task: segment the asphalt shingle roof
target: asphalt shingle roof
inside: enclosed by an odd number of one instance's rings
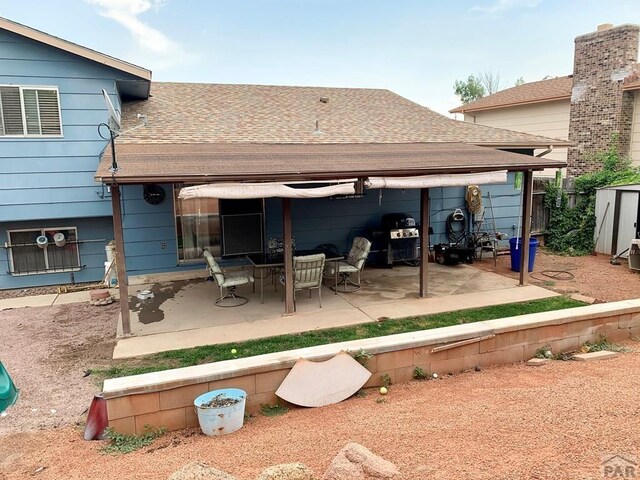
[[[120,136],[119,144],[195,143],[328,144],[359,143],[408,143],[459,142],[478,145],[509,147],[537,147],[566,144],[565,141],[453,120],[387,90],[370,89],[207,84],[153,82],[149,100],[125,103],[123,107],[123,129],[139,124],[136,114],[147,114],[148,126]]]
[[[458,107],[449,112],[456,113],[470,112],[517,105],[564,99],[569,99],[571,95],[573,80],[571,75],[527,83],[500,91],[496,93]]]

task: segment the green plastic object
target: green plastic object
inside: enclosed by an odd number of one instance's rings
[[[0,413],[5,411],[9,407],[15,403],[18,397],[18,392],[13,382],[8,373],[0,361]]]

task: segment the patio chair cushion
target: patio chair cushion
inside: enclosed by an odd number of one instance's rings
[[[337,267],[338,273],[357,273],[360,269],[350,264],[345,261],[339,261],[339,262],[332,262],[326,266],[324,271],[325,275],[330,276],[334,275],[336,272],[336,263],[337,263]]]
[[[322,275],[324,268],[325,254],[315,254],[304,256],[294,257],[293,261],[294,277],[294,289],[296,290],[310,288],[316,288],[320,286],[322,282]],[[280,283],[285,284],[285,277],[283,272],[280,278]]]
[[[254,282],[254,276],[244,273],[239,272],[237,273],[227,273],[224,277],[224,281],[219,285],[222,287],[229,287],[234,286],[241,285]]]
[[[318,286],[322,281],[322,274],[324,266],[325,256],[324,254],[311,255],[294,257],[293,261],[294,277],[294,284],[295,288],[308,288]]]
[[[346,262],[350,265],[355,266],[358,272],[363,268],[371,247],[371,242],[363,237],[356,237],[353,242],[352,247],[348,255]]]
[[[212,254],[206,249],[203,253],[207,263],[209,272],[215,279],[219,286],[224,287],[230,287],[254,282],[254,277],[243,272],[223,272],[215,260]]]

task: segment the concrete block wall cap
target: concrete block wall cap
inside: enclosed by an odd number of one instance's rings
[[[481,322],[487,327],[494,329],[496,333],[505,333],[516,330],[520,330],[526,324],[527,328],[535,328],[543,326],[558,325],[569,322],[574,322],[596,318],[634,313],[640,312],[640,299],[635,299],[608,303],[589,305],[560,310],[536,313],[519,316],[509,317]]]
[[[201,383],[289,368],[300,358],[316,361],[326,360],[342,351],[356,352],[362,349],[375,354],[464,340],[482,336],[564,323],[605,316],[609,316],[640,312],[640,299],[592,305],[558,311],[538,313],[419,331],[311,347],[213,363],[105,380],[103,390],[105,398],[113,398],[126,395],[164,390]]]

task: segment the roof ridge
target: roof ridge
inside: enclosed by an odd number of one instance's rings
[[[164,85],[213,86],[226,86],[249,87],[289,88],[294,89],[313,89],[336,90],[379,91],[395,93],[386,88],[364,87],[347,87],[325,86],[293,85],[265,84],[253,83],[230,83],[208,82],[187,82],[165,81],[160,81],[154,80],[152,85]]]

